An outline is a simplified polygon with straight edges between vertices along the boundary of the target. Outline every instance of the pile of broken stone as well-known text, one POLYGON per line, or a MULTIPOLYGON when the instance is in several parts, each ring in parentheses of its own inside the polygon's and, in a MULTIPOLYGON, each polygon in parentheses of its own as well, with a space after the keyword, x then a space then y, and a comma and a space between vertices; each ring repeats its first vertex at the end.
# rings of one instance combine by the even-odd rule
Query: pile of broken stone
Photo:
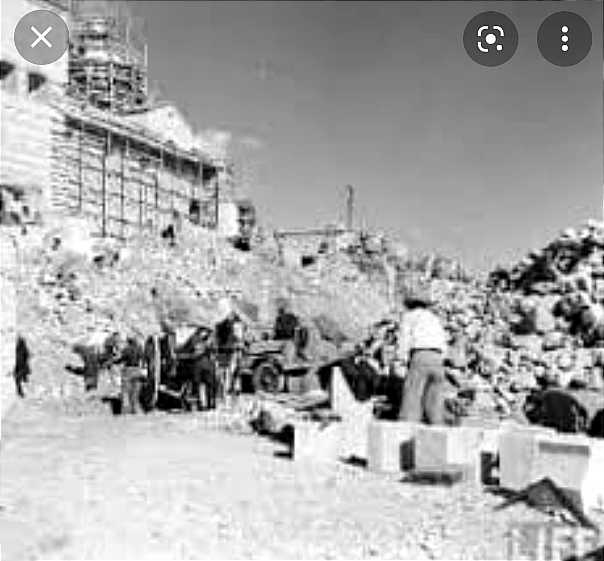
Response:
POLYGON ((580 229, 567 229, 543 249, 531 252, 517 264, 509 269, 499 268, 492 273, 486 282, 468 282, 432 281, 438 311, 444 319, 451 338, 450 350, 447 362, 447 375, 463 389, 473 391, 473 407, 508 415, 527 393, 541 387, 584 388, 602 392, 604 359, 604 224, 590 221, 580 229))

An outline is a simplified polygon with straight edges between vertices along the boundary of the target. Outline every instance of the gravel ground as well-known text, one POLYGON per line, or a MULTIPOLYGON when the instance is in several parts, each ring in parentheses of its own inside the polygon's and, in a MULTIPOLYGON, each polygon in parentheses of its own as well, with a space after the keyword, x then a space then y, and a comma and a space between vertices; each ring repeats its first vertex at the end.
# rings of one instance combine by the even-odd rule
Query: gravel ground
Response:
POLYGON ((153 414, 135 417, 115 417, 99 414, 78 417, 60 414, 44 406, 20 402, 2 428, 0 539, 5 561, 37 559, 222 559, 235 558, 276 559, 309 558, 506 559, 506 537, 510 522, 546 520, 544 516, 520 505, 498 512, 492 510, 502 499, 464 484, 449 488, 402 483, 398 477, 373 474, 351 465, 310 465, 286 459, 279 445, 252 435, 233 434, 211 429, 202 414, 153 414))

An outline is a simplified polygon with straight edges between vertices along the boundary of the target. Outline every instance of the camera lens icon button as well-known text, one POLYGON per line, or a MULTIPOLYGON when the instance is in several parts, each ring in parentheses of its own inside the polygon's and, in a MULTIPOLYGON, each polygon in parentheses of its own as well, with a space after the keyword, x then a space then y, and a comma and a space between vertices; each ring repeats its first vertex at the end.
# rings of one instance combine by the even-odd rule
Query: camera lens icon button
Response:
POLYGON ((472 18, 465 28, 463 36, 463 43, 467 53, 476 62, 485 66, 498 66, 508 61, 515 53, 518 43, 518 32, 512 21, 506 15, 496 12, 484 12, 472 18))

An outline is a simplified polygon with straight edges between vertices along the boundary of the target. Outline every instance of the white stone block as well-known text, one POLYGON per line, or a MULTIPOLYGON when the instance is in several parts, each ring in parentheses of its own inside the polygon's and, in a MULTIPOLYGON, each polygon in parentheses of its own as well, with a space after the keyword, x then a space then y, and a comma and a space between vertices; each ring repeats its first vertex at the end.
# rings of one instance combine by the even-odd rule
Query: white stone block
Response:
POLYGON ((540 435, 555 434, 552 430, 541 427, 510 427, 510 430, 502 430, 499 439, 499 474, 500 486, 505 489, 514 490, 519 490, 523 489, 535 481, 535 464, 538 452, 538 442, 540 435))
POLYGON ((476 427, 421 426, 417 431, 415 441, 415 468, 419 470, 432 470, 451 465, 470 466, 478 466, 480 461, 480 448, 483 436, 483 429, 476 427))
POLYGON ((331 462, 336 461, 340 458, 342 435, 342 427, 341 423, 331 423, 324 425, 314 422, 304 421, 294 422, 294 439, 293 454, 294 460, 309 460, 315 462, 331 462))
POLYGON ((594 509, 604 511, 604 440, 600 439, 590 439, 591 449, 591 456, 587 472, 582 482, 581 492, 581 496, 583 508, 587 510, 594 509))
POLYGON ((354 415, 358 409, 359 403, 354 396, 340 368, 335 366, 332 370, 330 389, 330 399, 331 409, 345 419, 348 415, 354 415))
POLYGON ((604 508, 604 447, 604 441, 597 439, 590 439, 583 435, 572 435, 556 434, 538 438, 538 452, 534 467, 533 477, 538 480, 544 477, 548 477, 562 488, 575 492, 581 497, 582 505, 585 510, 604 508))
POLYGON ((369 401, 357 404, 356 410, 344 418, 342 422, 342 428, 341 457, 348 458, 367 459, 368 445, 368 437, 369 425, 374 420, 373 413, 373 403, 369 401))
POLYGON ((367 459, 367 466, 369 470, 376 472, 389 472, 393 473, 414 468, 414 444, 415 434, 420 425, 402 421, 392 421, 374 420, 368 424, 367 459))

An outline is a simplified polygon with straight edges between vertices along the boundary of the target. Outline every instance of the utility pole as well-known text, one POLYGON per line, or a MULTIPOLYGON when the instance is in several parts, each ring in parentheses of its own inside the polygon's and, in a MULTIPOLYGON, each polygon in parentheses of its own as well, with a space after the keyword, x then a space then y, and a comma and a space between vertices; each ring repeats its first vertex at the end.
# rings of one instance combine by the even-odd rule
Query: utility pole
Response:
POLYGON ((217 176, 215 182, 215 191, 214 195, 215 201, 215 230, 218 231, 219 225, 220 200, 220 178, 221 177, 217 176))
POLYGON ((354 189, 351 185, 347 185, 346 188, 347 195, 346 208, 346 227, 350 232, 353 228, 354 204, 354 189))

